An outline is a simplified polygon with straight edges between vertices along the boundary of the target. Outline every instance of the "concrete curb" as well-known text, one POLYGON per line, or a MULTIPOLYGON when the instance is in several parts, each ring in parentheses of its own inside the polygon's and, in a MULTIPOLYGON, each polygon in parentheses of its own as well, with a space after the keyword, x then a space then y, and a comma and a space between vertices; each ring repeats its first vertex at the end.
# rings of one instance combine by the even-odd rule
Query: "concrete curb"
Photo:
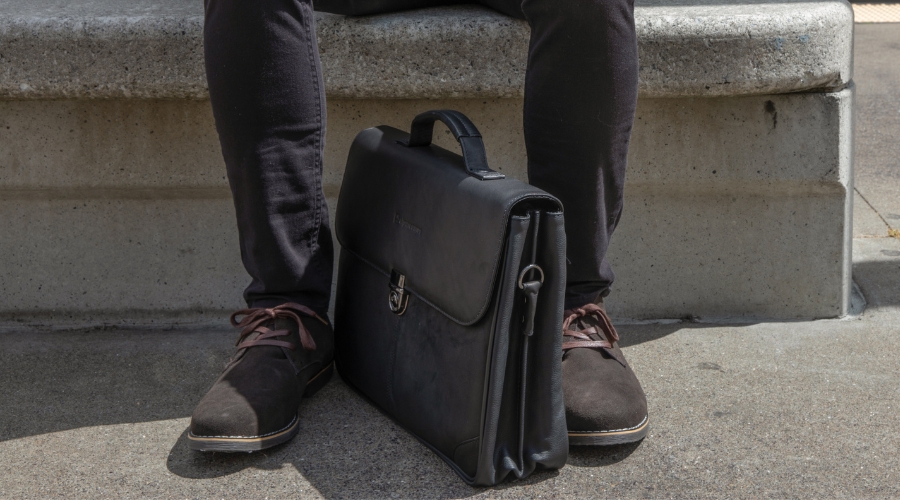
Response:
MULTIPOLYGON (((0 2, 0 99, 127 98, 205 99, 207 95, 202 53, 202 3, 184 0, 155 0, 151 5, 133 0, 68 4, 58 0, 6 1, 0 2)), ((644 97, 723 96, 838 89, 850 82, 853 20, 852 8, 843 0, 800 2, 785 0, 761 4, 745 4, 728 0, 712 7, 703 3, 675 5, 661 0, 637 1, 636 16, 640 56, 640 95, 644 97)), ((520 97, 523 93, 529 31, 527 24, 480 7, 460 6, 361 18, 317 14, 318 37, 329 97, 386 99, 520 97)))

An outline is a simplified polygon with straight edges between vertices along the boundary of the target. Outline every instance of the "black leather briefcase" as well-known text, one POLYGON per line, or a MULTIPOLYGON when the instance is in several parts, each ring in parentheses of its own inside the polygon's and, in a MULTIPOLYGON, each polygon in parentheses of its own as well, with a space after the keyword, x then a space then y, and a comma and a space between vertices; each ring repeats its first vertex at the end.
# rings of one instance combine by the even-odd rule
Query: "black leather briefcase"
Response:
POLYGON ((565 239, 560 201, 539 189, 488 169, 482 138, 475 127, 461 112, 432 110, 415 117, 410 134, 385 125, 361 131, 351 147, 337 209, 336 230, 341 249, 335 316, 336 359, 341 377, 446 461, 468 484, 493 485, 510 475, 521 479, 537 469, 562 467, 567 459, 568 443, 561 380, 561 331, 565 274, 565 239), (434 120, 443 121, 461 144, 463 156, 431 144, 434 120))

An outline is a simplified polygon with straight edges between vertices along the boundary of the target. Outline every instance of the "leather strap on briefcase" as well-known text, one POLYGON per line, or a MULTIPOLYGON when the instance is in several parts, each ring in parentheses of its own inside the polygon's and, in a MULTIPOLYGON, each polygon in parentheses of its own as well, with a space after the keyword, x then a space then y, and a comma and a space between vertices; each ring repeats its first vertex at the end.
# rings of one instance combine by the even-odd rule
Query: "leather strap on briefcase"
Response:
POLYGON ((561 203, 548 193, 489 169, 481 136, 470 120, 457 111, 429 111, 414 118, 410 134, 386 125, 365 130, 356 137, 350 151, 337 209, 336 230, 341 249, 335 317, 336 358, 342 378, 441 457, 469 484, 492 485, 511 475, 521 479, 537 469, 562 467, 567 459, 568 445, 561 382, 561 332, 565 271, 565 242, 561 203), (461 144, 463 156, 431 144, 434 121, 443 121, 461 144))

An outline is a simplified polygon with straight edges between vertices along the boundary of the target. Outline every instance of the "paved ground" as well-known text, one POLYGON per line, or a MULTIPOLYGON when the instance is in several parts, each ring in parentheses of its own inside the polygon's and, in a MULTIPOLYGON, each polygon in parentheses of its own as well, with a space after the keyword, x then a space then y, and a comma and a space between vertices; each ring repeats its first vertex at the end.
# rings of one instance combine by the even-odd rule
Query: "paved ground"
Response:
POLYGON ((480 495, 502 498, 571 496, 656 497, 740 496, 887 497, 900 495, 900 471, 897 467, 900 420, 900 374, 899 295, 881 297, 888 306, 868 310, 863 319, 732 326, 689 324, 625 326, 626 351, 647 389, 654 428, 642 444, 606 450, 572 449, 569 465, 559 472, 539 473, 529 480, 487 490, 467 487, 438 459, 336 380, 302 409, 304 426, 295 441, 260 455, 200 455, 187 450, 184 434, 192 407, 216 375, 230 348, 232 333, 92 331, 3 337, 0 341, 0 495, 11 498, 76 497, 216 497, 453 498, 480 495))
POLYGON ((259 455, 200 455, 187 450, 184 435, 191 410, 228 358, 235 335, 229 329, 162 331, 11 332, 0 334, 0 498, 211 497, 455 498, 460 497, 854 497, 883 498, 900 496, 900 355, 900 239, 887 236, 889 228, 900 229, 900 94, 895 83, 900 82, 900 25, 860 25, 857 35, 858 130, 856 231, 854 276, 869 304, 863 316, 844 320, 736 325, 684 323, 621 326, 625 348, 648 393, 653 429, 643 443, 609 449, 572 449, 569 464, 562 471, 536 474, 529 480, 489 489, 468 488, 437 458, 336 380, 302 407, 303 427, 295 441, 259 455))
POLYGON ((336 380, 302 408, 304 428, 294 442, 259 455, 200 455, 187 450, 184 434, 192 407, 215 377, 231 349, 232 331, 93 331, 0 336, 0 494, 4 497, 292 497, 379 498, 592 496, 611 495, 616 497, 721 496, 890 497, 900 495, 900 470, 896 467, 900 443, 900 356, 900 239, 869 238, 856 240, 857 277, 871 304, 861 317, 843 320, 722 326, 687 323, 621 326, 627 354, 645 383, 654 427, 642 444, 605 450, 573 449, 569 465, 560 472, 541 473, 526 481, 488 490, 465 487, 442 462, 336 380))
POLYGON ((900 23, 882 24, 856 24, 854 76, 857 88, 855 178, 857 194, 855 206, 855 236, 887 236, 888 228, 900 231, 900 139, 900 41, 900 23))

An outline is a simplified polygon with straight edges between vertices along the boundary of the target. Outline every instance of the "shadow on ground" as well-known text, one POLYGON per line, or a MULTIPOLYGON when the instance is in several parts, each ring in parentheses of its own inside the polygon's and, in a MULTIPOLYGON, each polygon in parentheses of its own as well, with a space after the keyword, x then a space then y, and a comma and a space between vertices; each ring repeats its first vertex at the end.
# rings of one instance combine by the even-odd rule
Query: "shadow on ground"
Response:
MULTIPOLYGON (((0 333, 0 431, 0 442, 25 437, 87 427, 165 420, 189 417, 195 405, 220 373, 233 350, 234 332, 227 330, 148 331, 95 329, 81 331, 10 333, 0 333)), ((335 400, 333 407, 317 409, 323 419, 343 428, 357 421, 340 412, 348 400, 358 401, 351 405, 358 414, 369 406, 339 382, 330 384, 322 400, 335 400)), ((703 324, 678 323, 666 325, 622 325, 623 347, 657 340, 683 328, 705 328, 703 324)), ((381 421, 385 418, 373 410, 359 416, 364 420, 381 421)))
POLYGON ((165 420, 189 416, 199 398, 217 377, 231 353, 234 337, 231 331, 106 331, 99 329, 82 331, 38 332, 24 328, 22 333, 0 333, 0 441, 85 427, 165 420))
MULTIPOLYGON (((0 441, 76 429, 183 418, 185 428, 181 435, 172 437, 173 445, 166 459, 167 470, 181 477, 192 479, 220 478, 248 469, 273 470, 287 466, 295 468, 322 494, 327 497, 465 497, 485 491, 465 485, 444 462, 352 391, 337 377, 316 396, 305 401, 300 413, 303 426, 297 438, 287 444, 254 454, 202 454, 188 449, 186 435, 187 420, 195 405, 218 375, 232 350, 233 334, 229 331, 146 332, 94 330, 90 331, 32 333, 28 335, 0 334, 0 441)), ((569 463, 584 467, 603 467, 626 459, 640 444, 599 449, 572 448, 569 463)), ((626 326, 627 334, 637 343, 649 342, 686 326, 676 324, 626 326)), ((541 483, 558 475, 558 471, 544 471, 518 482, 506 483, 497 488, 541 483)))
POLYGON ((866 300, 868 308, 893 307, 900 307, 900 240, 893 238, 871 238, 855 242, 854 252, 870 254, 870 259, 853 264, 853 275, 866 300))
POLYGON ((661 339, 678 331, 686 329, 700 329, 709 328, 722 325, 716 325, 703 323, 699 323, 693 320, 687 320, 673 323, 643 324, 620 324, 615 327, 620 334, 620 339, 619 344, 621 348, 626 348, 661 339))
MULTIPOLYGON (((257 454, 200 453, 189 450, 186 429, 171 449, 167 462, 167 470, 181 477, 193 479, 219 478, 240 472, 248 468, 273 470, 288 466, 294 467, 323 495, 330 498, 403 498, 468 497, 482 492, 486 489, 467 486, 441 460, 390 420, 372 407, 337 378, 319 394, 307 401, 300 413, 304 427, 293 441, 257 454)), ((639 447, 640 443, 604 448, 572 447, 569 463, 583 467, 601 467, 614 464, 626 458, 639 447)), ((541 483, 558 475, 558 471, 541 471, 523 481, 509 482, 499 485, 497 489, 541 483)))
MULTIPOLYGON (((300 434, 290 443, 255 454, 197 453, 188 448, 186 434, 187 419, 198 401, 218 375, 233 349, 234 334, 230 331, 198 332, 92 331, 16 334, 0 334, 0 397, 5 409, 0 415, 0 441, 73 429, 183 418, 182 434, 172 434, 169 454, 151 459, 165 461, 166 469, 180 477, 199 480, 229 476, 247 470, 272 471, 288 467, 294 468, 325 497, 388 498, 393 496, 421 498, 474 496, 485 489, 466 486, 443 461, 351 390, 337 377, 314 397, 303 402, 300 434)), ((641 443, 604 448, 572 447, 568 464, 578 467, 605 467, 623 461, 640 448, 641 443)), ((706 329, 713 325, 682 323, 620 326, 623 347, 652 343, 682 329, 706 329)), ((500 489, 544 482, 557 476, 558 471, 543 471, 521 481, 499 485, 500 489)))

